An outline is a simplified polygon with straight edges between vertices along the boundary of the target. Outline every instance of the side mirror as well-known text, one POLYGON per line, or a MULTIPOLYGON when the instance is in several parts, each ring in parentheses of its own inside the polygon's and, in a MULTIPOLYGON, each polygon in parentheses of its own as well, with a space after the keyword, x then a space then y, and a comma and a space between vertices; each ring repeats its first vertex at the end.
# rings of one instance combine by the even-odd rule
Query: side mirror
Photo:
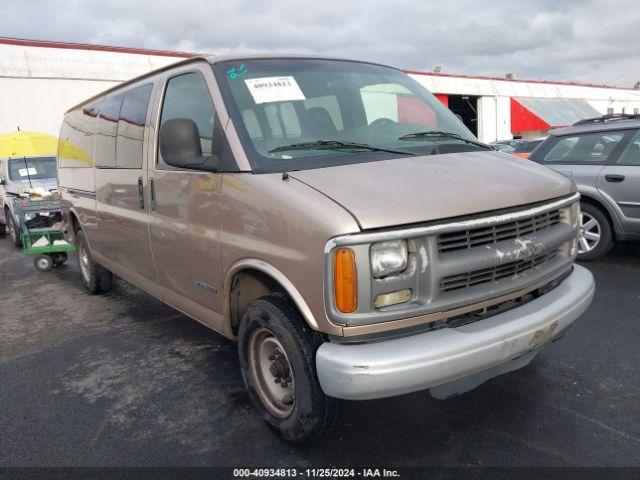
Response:
POLYGON ((180 168, 217 172, 219 168, 219 163, 216 157, 212 156, 203 156, 202 151, 199 131, 197 125, 193 120, 185 118, 177 118, 166 121, 162 124, 159 137, 160 149, 163 160, 169 165, 180 168))

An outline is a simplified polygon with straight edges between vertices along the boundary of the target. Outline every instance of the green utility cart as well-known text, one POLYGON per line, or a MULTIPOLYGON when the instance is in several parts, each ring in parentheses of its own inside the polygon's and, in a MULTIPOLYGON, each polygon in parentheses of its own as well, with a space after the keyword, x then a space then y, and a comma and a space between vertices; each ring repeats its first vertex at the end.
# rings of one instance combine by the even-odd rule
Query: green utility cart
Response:
POLYGON ((35 255, 34 262, 35 268, 40 271, 50 271, 52 267, 61 265, 67 261, 69 252, 75 251, 75 246, 65 241, 63 232, 59 198, 55 196, 42 198, 36 197, 18 197, 13 199, 16 214, 19 219, 21 232, 22 244, 24 253, 35 255))

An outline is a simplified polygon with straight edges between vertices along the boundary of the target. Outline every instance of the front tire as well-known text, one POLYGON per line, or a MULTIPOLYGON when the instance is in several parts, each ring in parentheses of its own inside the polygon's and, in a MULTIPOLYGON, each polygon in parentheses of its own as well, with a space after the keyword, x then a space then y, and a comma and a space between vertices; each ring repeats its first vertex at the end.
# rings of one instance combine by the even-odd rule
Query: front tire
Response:
POLYGON ((280 295, 269 295, 253 301, 242 318, 239 329, 239 353, 242 375, 253 404, 266 422, 280 432, 285 439, 293 443, 304 443, 319 437, 334 426, 339 414, 340 400, 326 396, 320 386, 316 373, 315 354, 322 342, 320 334, 309 329, 304 320, 294 306, 280 295))
POLYGON ((601 209, 589 203, 581 203, 581 228, 580 237, 578 243, 578 260, 585 261, 593 260, 601 257, 607 254, 613 246, 613 235, 611 227, 607 217, 601 209))
POLYGON ((16 225, 14 221, 13 216, 8 209, 5 212, 5 217, 6 225, 9 231, 12 242, 16 248, 20 248, 22 243, 21 240, 21 235, 20 228, 16 225))
POLYGON ((86 238, 82 230, 78 230, 76 234, 76 242, 78 257, 78 261, 81 272, 82 281, 89 293, 94 294, 105 293, 112 289, 113 283, 113 274, 103 267, 95 263, 92 259, 86 238))

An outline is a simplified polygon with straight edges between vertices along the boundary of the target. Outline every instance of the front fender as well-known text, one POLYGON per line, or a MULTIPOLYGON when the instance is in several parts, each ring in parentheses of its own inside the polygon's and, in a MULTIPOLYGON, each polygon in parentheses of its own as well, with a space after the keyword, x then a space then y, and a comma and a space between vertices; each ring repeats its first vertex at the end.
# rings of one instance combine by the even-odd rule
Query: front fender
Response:
POLYGON ((608 215, 611 220, 615 233, 621 233, 624 231, 620 217, 621 212, 613 199, 605 195, 595 187, 583 185, 578 185, 578 190, 582 198, 587 198, 603 207, 607 211, 608 215))
POLYGON ((269 276, 281 286, 295 303, 302 316, 311 328, 315 330, 319 330, 319 325, 312 312, 305 300, 293 283, 289 280, 287 276, 274 266, 265 261, 253 258, 247 258, 238 261, 232 265, 226 273, 224 281, 224 296, 223 312, 225 321, 225 325, 230 325, 231 313, 230 296, 231 288, 231 284, 235 274, 243 270, 251 269, 259 271, 269 276))

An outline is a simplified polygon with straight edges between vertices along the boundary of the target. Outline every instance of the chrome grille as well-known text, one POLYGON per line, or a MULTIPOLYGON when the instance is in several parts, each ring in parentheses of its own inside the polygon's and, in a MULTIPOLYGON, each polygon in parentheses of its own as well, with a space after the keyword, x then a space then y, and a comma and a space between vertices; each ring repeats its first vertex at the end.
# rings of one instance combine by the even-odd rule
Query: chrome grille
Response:
POLYGON ((525 219, 475 229, 471 229, 443 234, 438 237, 438 250, 442 253, 488 245, 495 244, 500 241, 516 238, 542 230, 547 229, 559 223, 561 219, 560 209, 558 209, 525 219))
POLYGON ((440 282, 441 290, 445 292, 461 289, 488 282, 496 281, 500 279, 516 275, 548 261, 554 257, 559 253, 559 249, 552 251, 543 253, 526 260, 519 260, 483 269, 453 275, 443 278, 440 282))

